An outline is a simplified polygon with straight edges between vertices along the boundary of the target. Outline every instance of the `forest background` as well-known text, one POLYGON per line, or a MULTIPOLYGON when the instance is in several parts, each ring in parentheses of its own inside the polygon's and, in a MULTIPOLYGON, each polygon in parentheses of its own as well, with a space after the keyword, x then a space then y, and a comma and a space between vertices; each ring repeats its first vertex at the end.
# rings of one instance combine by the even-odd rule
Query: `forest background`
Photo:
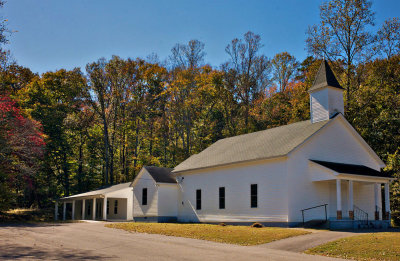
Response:
POLYGON ((387 165, 383 171, 396 179, 390 186, 392 216, 396 222, 400 221, 400 22, 398 17, 387 19, 382 25, 375 25, 375 15, 372 3, 366 0, 331 0, 320 5, 320 23, 308 27, 306 45, 309 56, 301 62, 288 52, 279 53, 267 58, 261 51, 263 44, 261 37, 250 31, 228 43, 225 49, 229 59, 217 67, 205 63, 205 43, 195 39, 172 47, 170 56, 162 62, 155 53, 146 58, 121 58, 115 55, 110 59, 101 58, 88 64, 82 69, 49 71, 40 75, 18 64, 6 48, 10 32, 6 19, 1 20, 0 29, 0 211, 26 207, 49 208, 56 198, 132 180, 143 165, 173 167, 220 139, 310 119, 308 90, 323 59, 328 60, 345 92, 345 116, 387 165))

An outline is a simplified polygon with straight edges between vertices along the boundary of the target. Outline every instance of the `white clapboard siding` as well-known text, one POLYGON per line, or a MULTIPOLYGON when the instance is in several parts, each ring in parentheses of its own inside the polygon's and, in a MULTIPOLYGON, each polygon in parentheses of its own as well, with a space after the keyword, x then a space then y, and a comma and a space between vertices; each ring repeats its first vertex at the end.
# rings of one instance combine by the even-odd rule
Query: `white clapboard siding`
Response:
MULTIPOLYGON (((320 175, 318 168, 313 167, 309 160, 314 159, 325 161, 363 165, 367 166, 376 170, 380 170, 380 163, 350 130, 343 117, 341 116, 334 119, 327 125, 296 150, 289 154, 288 160, 289 204, 289 220, 293 222, 301 222, 301 209, 312 207, 321 204, 329 203, 329 216, 336 217, 336 185, 335 181, 321 181, 315 182, 315 177, 319 175, 322 176, 327 174, 320 175)), ((374 195, 371 184, 354 182, 354 204, 357 205, 372 214, 374 203, 374 195)), ((347 201, 348 197, 347 190, 348 192, 347 181, 342 181, 342 212, 348 211, 348 206, 347 201)))
POLYGON ((145 217, 143 216, 149 217, 158 215, 158 192, 155 181, 153 179, 147 172, 145 169, 142 169, 144 172, 139 179, 134 187, 133 192, 133 217, 145 217), (142 205, 142 194, 143 188, 147 188, 147 205, 142 205))

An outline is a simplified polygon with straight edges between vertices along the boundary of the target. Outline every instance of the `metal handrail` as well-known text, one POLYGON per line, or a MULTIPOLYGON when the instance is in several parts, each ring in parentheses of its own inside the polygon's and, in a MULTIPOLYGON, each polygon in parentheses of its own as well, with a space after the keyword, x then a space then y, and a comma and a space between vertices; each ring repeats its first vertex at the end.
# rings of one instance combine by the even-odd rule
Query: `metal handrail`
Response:
POLYGON ((329 204, 323 204, 321 205, 320 205, 304 209, 301 210, 302 214, 303 223, 303 227, 305 223, 304 213, 305 211, 321 207, 325 207, 325 221, 329 220, 327 218, 327 205, 329 204))
POLYGON ((368 213, 355 205, 354 206, 354 219, 364 222, 367 224, 368 224, 368 213))

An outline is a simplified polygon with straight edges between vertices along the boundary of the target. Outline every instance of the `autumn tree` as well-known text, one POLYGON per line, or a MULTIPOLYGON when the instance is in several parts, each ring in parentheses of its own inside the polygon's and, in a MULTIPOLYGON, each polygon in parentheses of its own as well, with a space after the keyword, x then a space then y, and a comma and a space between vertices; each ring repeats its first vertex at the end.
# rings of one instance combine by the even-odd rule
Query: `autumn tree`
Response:
POLYGON ((243 39, 234 38, 231 42, 225 49, 230 58, 230 60, 222 66, 222 67, 226 74, 225 81, 227 88, 234 92, 234 96, 239 100, 243 118, 244 120, 244 132, 248 132, 250 129, 250 110, 252 103, 256 100, 258 95, 266 90, 270 80, 269 74, 270 72, 270 62, 268 58, 260 53, 262 46, 260 36, 249 31, 245 34, 243 39))
POLYGON ((62 185, 64 195, 69 195, 70 189, 71 165, 69 159, 71 152, 71 144, 69 144, 66 136, 67 126, 63 123, 69 113, 76 111, 81 103, 82 92, 85 85, 85 81, 79 69, 67 71, 63 69, 55 72, 47 72, 40 77, 36 77, 28 86, 19 92, 19 96, 25 109, 29 108, 30 113, 34 119, 42 123, 44 133, 49 137, 46 140, 46 150, 45 159, 43 167, 45 172, 51 177, 56 178, 62 185))
POLYGON ((21 196, 26 195, 27 200, 22 204, 29 207, 37 198, 31 195, 35 190, 37 185, 35 181, 35 176, 40 167, 40 160, 43 155, 45 143, 40 123, 23 116, 21 110, 13 100, 7 96, 0 96, 0 189, 0 210, 4 210, 11 206, 18 206, 17 201, 21 196))
POLYGON ((400 172, 399 164, 400 160, 400 135, 398 130, 400 127, 400 90, 399 86, 400 78, 400 55, 395 55, 388 59, 379 58, 362 66, 366 68, 366 76, 363 83, 355 94, 354 111, 359 111, 354 116, 353 125, 361 135, 387 165, 384 171, 396 179, 392 185, 392 205, 393 217, 396 217, 396 222, 400 224, 400 188, 399 184, 400 172))
POLYGON ((278 83, 279 90, 284 92, 290 81, 294 79, 296 77, 297 69, 299 65, 295 57, 286 52, 282 52, 275 55, 274 57, 271 61, 273 77, 272 79, 276 82, 278 83))
POLYGON ((400 50, 400 20, 396 17, 397 18, 393 18, 386 20, 377 33, 378 43, 378 47, 381 52, 385 53, 387 58, 389 59, 394 55, 399 54, 400 50))
POLYGON ((177 43, 171 50, 172 55, 170 57, 173 67, 180 67, 184 69, 190 68, 192 69, 201 66, 203 61, 206 54, 204 50, 205 44, 198 40, 194 39, 185 44, 177 43))
POLYGON ((86 68, 88 80, 88 84, 86 87, 84 94, 87 102, 99 116, 100 120, 101 118, 102 125, 104 153, 104 165, 105 169, 104 176, 104 180, 105 184, 109 184, 110 172, 110 146, 109 127, 110 123, 108 114, 112 108, 112 91, 111 87, 108 83, 107 78, 105 72, 106 60, 103 58, 97 61, 87 65, 86 68))
POLYGON ((313 54, 320 58, 324 57, 332 61, 339 59, 344 61, 346 76, 345 84, 346 88, 346 92, 347 108, 351 102, 352 94, 354 92, 351 81, 354 74, 355 66, 360 62, 367 60, 375 53, 371 51, 371 47, 374 41, 374 37, 368 30, 368 26, 374 26, 374 13, 371 9, 372 3, 367 0, 331 0, 323 3, 320 7, 320 24, 311 26, 308 29, 307 46, 309 53, 313 54))

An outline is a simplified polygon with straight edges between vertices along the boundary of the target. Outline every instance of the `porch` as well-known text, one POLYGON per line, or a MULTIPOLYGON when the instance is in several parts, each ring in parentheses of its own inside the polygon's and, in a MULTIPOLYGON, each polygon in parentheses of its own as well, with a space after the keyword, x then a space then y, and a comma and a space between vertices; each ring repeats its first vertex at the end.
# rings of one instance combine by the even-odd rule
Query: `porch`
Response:
POLYGON ((329 189, 329 195, 326 202, 327 206, 326 218, 329 222, 329 228, 334 229, 365 228, 385 228, 390 226, 390 202, 389 185, 392 178, 384 176, 381 172, 377 171, 365 166, 312 160, 312 167, 314 175, 312 177, 314 183, 329 189))
POLYGON ((62 198, 55 202, 55 215, 54 213, 55 220, 59 220, 60 206, 61 208, 62 220, 127 220, 130 218, 131 210, 129 207, 129 202, 131 202, 132 193, 132 189, 130 186, 130 182, 121 184, 98 190, 62 198))

